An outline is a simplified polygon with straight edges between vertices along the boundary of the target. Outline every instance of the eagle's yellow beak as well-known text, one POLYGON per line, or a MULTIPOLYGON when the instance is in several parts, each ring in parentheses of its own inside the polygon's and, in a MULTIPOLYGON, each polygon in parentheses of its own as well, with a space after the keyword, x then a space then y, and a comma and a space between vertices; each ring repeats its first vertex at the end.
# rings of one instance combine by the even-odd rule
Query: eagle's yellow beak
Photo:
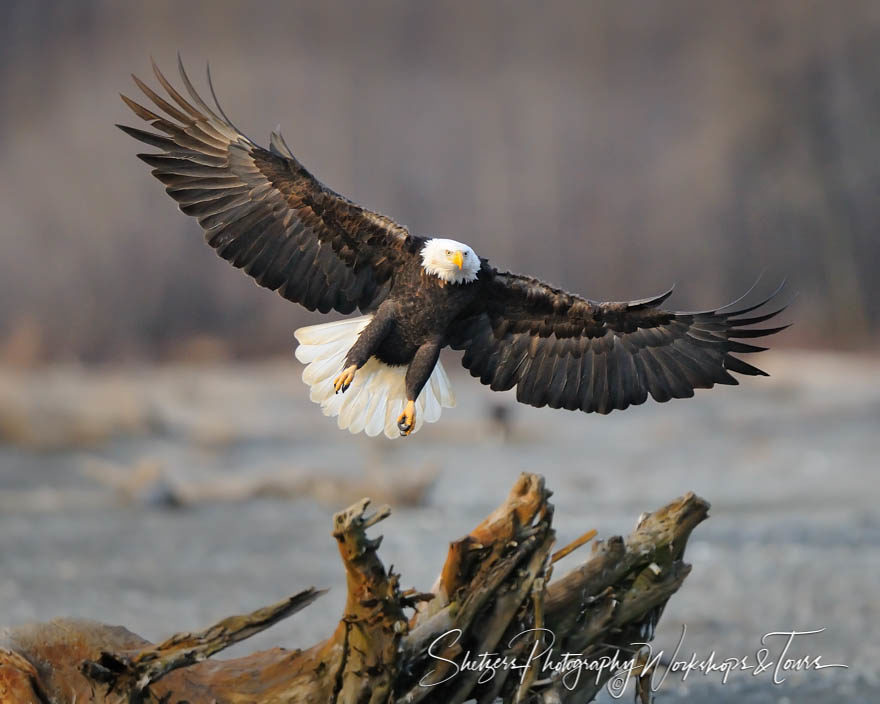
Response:
POLYGON ((455 251, 452 257, 452 261, 456 264, 457 268, 461 270, 463 266, 463 253, 460 251, 455 251))

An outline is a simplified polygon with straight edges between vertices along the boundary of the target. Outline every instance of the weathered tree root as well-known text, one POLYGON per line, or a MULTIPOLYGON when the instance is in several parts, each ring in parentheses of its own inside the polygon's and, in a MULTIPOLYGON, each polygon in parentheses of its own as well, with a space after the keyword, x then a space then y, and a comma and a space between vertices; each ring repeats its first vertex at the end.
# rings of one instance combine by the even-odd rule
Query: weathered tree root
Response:
POLYGON ((0 632, 0 699, 4 704, 155 702, 200 704, 254 702, 451 703, 468 701, 547 704, 590 701, 614 670, 574 672, 550 666, 568 657, 589 665, 614 652, 632 653, 634 643, 648 641, 668 599, 680 586, 691 568, 681 560, 690 531, 707 516, 709 505, 691 493, 642 518, 631 536, 594 542, 591 558, 564 576, 551 582, 552 563, 592 537, 589 533, 553 554, 552 506, 542 476, 522 474, 505 502, 464 538, 452 543, 442 572, 430 593, 399 590, 399 576, 385 569, 376 553, 382 538, 368 539, 366 531, 391 513, 387 506, 368 516, 366 498, 334 517, 333 531, 347 575, 347 602, 343 616, 331 638, 305 651, 276 648, 234 660, 207 660, 211 655, 262 630, 310 604, 323 593, 313 588, 247 615, 229 617, 201 633, 181 633, 156 646, 121 628, 80 621, 58 621, 0 632), (508 664, 492 669, 485 666, 481 653, 494 653, 508 664))

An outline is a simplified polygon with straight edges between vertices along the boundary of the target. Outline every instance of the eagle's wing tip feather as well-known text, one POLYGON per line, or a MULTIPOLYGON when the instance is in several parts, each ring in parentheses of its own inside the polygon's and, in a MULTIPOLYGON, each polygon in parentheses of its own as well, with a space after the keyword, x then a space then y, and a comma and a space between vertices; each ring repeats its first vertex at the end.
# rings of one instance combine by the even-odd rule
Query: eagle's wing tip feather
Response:
POLYGON ((673 283, 667 290, 657 295, 627 302, 626 308, 630 310, 641 310, 647 308, 655 307, 659 305, 669 298, 675 290, 677 283, 673 283))

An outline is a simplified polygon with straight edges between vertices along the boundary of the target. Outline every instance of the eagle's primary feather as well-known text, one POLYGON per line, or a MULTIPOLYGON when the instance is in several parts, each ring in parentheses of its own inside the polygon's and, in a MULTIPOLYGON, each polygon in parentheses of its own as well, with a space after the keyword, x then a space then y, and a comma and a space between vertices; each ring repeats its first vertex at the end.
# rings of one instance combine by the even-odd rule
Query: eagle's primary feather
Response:
MULTIPOLYGON (((126 104, 157 132, 119 125, 128 134, 160 151, 140 155, 184 213, 197 217, 209 244, 225 259, 244 270, 260 284, 311 310, 368 313, 363 323, 344 327, 351 337, 339 338, 341 328, 326 331, 333 341, 333 359, 320 357, 320 348, 308 350, 309 362, 320 366, 306 373, 325 412, 339 415, 340 426, 352 429, 393 428, 389 408, 404 409, 404 398, 387 398, 392 383, 414 403, 435 369, 445 378, 436 356, 444 345, 464 352, 462 364, 492 390, 516 389, 517 400, 532 405, 604 413, 644 402, 649 395, 659 402, 692 396, 695 389, 737 383, 731 372, 752 376, 766 373, 734 356, 766 349, 741 341, 773 334, 785 328, 748 328, 772 318, 784 309, 748 316, 776 296, 778 291, 756 305, 695 312, 672 312, 659 308, 672 290, 657 297, 627 302, 594 302, 523 275, 499 272, 461 243, 417 237, 387 217, 362 208, 324 186, 302 166, 277 131, 271 134, 269 150, 258 146, 233 125, 217 103, 215 111, 197 94, 179 59, 179 73, 190 99, 183 98, 153 63, 154 73, 171 102, 134 77, 135 82, 159 112, 122 96, 126 104), (355 405, 331 398, 314 384, 328 384, 329 361, 355 371, 371 361, 401 370, 393 375, 371 370, 355 405), (374 409, 376 422, 357 416, 353 409, 374 409)), ((429 421, 439 417, 439 405, 452 405, 447 387, 432 396, 429 421)), ((404 412, 400 417, 402 432, 411 432, 417 422, 404 412)), ((312 328, 308 339, 322 340, 322 330, 312 328)), ((348 389, 349 377, 339 378, 340 390, 348 389)))
POLYGON ((204 231, 207 242, 225 259, 252 276, 258 283, 311 310, 346 313, 374 310, 387 294, 391 278, 402 258, 418 252, 425 242, 386 217, 361 208, 321 184, 292 155, 279 134, 273 134, 268 150, 256 145, 225 118, 212 111, 198 95, 179 60, 180 76, 193 102, 187 101, 152 63, 155 76, 177 106, 171 104, 134 76, 135 82, 164 116, 122 96, 126 104, 164 136, 122 125, 118 126, 131 136, 161 150, 160 154, 139 154, 184 212, 197 218, 204 231))

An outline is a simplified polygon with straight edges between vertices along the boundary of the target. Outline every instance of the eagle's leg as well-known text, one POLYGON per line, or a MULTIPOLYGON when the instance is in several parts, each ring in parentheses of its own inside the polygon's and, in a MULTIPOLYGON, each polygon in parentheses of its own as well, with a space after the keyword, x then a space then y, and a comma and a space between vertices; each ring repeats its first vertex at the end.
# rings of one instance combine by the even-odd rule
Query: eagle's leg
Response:
POLYGON ((407 402, 403 411, 397 419, 397 424, 402 436, 407 436, 415 429, 416 419, 415 401, 430 377, 437 362, 442 344, 438 338, 422 344, 416 352, 407 369, 405 380, 407 402))
POLYGON ((412 432, 415 426, 416 415, 415 406, 415 401, 411 400, 408 400, 403 411, 397 419, 397 424, 401 434, 401 436, 407 436, 412 432))
POLYGON ((349 388, 354 379, 357 368, 357 365, 352 364, 345 369, 343 371, 334 381, 334 385, 335 393, 344 392, 349 388))
POLYGON ((357 339, 347 353, 345 360, 345 367, 341 374, 334 380, 334 388, 336 393, 345 392, 354 380, 356 371, 364 365, 376 351, 390 331, 394 322, 393 314, 395 309, 386 302, 379 307, 370 323, 361 331, 357 339))

